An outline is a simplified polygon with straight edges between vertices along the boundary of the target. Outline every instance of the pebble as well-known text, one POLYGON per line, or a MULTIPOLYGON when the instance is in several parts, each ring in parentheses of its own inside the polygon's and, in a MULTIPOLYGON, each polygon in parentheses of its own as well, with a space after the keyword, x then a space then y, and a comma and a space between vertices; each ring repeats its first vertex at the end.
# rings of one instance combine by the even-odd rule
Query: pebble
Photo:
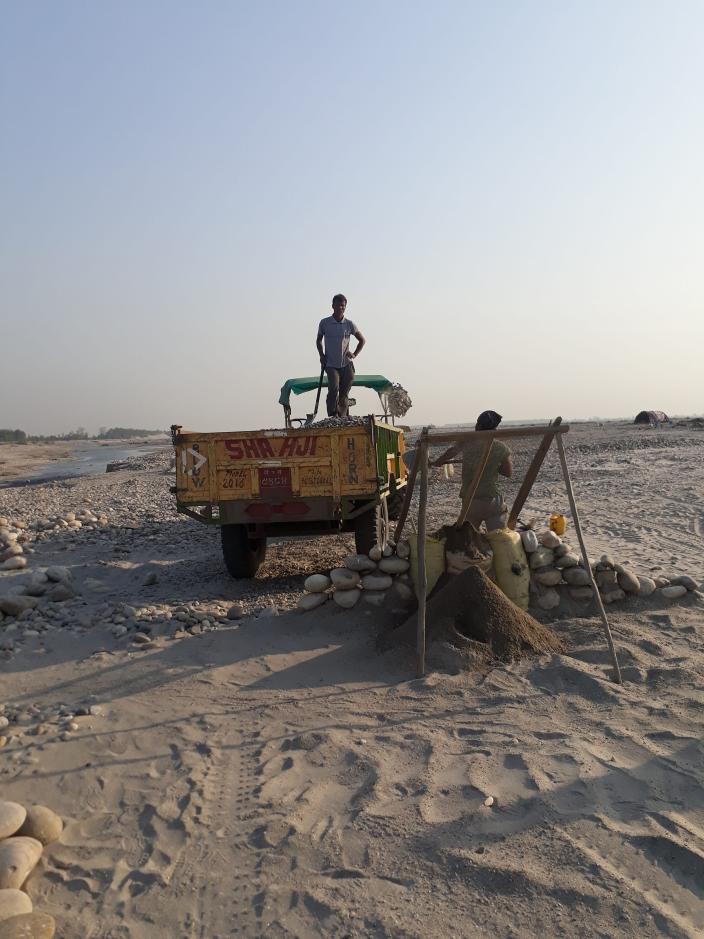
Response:
POLYGON ((333 586, 337 589, 347 590, 352 589, 358 586, 361 579, 360 574, 345 567, 334 569, 330 572, 330 579, 333 586))
POLYGON ((143 644, 151 641, 151 636, 143 632, 138 632, 133 635, 132 639, 133 643, 139 644, 143 644))
POLYGON ((542 546, 551 549, 557 548, 561 543, 560 537, 553 531, 548 529, 539 533, 538 536, 538 540, 542 546))
POLYGON ((67 584, 62 582, 63 583, 57 583, 46 595, 48 599, 54 602, 62 602, 74 598, 74 592, 67 584))
POLYGON ((565 569, 579 565, 579 557, 574 554, 565 554, 556 558, 553 565, 558 569, 565 569))
POLYGON ((38 912, 32 912, 12 917, 0 923, 0 939, 54 939, 56 927, 55 920, 49 914, 38 912))
POLYGON ((542 586, 553 587, 560 583, 562 579, 562 572, 550 567, 535 570, 533 576, 536 582, 542 586))
POLYGON ((695 591, 699 588, 696 582, 690 575, 680 575, 671 580, 671 584, 684 586, 689 591, 695 591))
POLYGON ((33 908, 31 899, 21 890, 14 888, 0 890, 0 922, 4 921, 11 917, 32 912, 33 908))
POLYGON ((258 614, 258 618, 263 618, 274 617, 279 615, 278 607, 274 604, 270 604, 263 607, 258 614))
POLYGON ((309 611, 323 605, 329 599, 329 595, 325 592, 318 592, 316 593, 308 593, 299 599, 297 604, 297 608, 303 611, 309 611))
POLYGON ((410 544, 407 540, 403 539, 399 541, 396 547, 396 553, 398 557, 404 559, 409 559, 411 551, 410 544))
POLYGON ((7 801, 0 801, 0 840, 11 836, 18 832, 26 819, 27 813, 24 807, 18 803, 7 801))
POLYGON ((670 581, 667 577, 660 576, 653 579, 657 589, 658 588, 662 588, 666 587, 670 585, 670 581))
POLYGON ((554 552, 550 549, 544 547, 540 547, 529 555, 529 564, 532 571, 543 567, 552 567, 554 559, 554 552))
POLYGON ((42 844, 33 838, 14 836, 0 842, 0 889, 11 888, 20 888, 41 857, 42 851, 42 844))
POLYGON ((557 608, 560 603, 560 596, 557 590, 553 588, 547 588, 538 595, 537 601, 540 608, 547 611, 557 608))
POLYGON ((638 593, 640 590, 640 580, 636 575, 626 569, 622 569, 617 576, 617 580, 620 587, 627 593, 638 593))
POLYGON ((34 805, 27 808, 27 816, 20 830, 20 835, 35 839, 45 846, 59 839, 63 830, 63 821, 58 815, 46 806, 34 805))
POLYGON ((392 584, 392 577, 386 574, 367 574, 362 579, 362 585, 364 589, 372 591, 377 590, 387 590, 392 584))
POLYGON ((487 807, 490 807, 494 805, 495 800, 493 796, 490 796, 486 797, 483 804, 487 807))
POLYGON ((574 566, 564 570, 563 575, 566 582, 576 588, 591 586, 591 580, 589 572, 583 568, 578 566, 574 566))
POLYGON ((332 581, 327 575, 319 574, 314 574, 307 577, 304 583, 304 589, 310 593, 318 593, 326 591, 331 585, 332 581))
POLYGON ((638 595, 641 597, 646 597, 651 595, 656 590, 656 584, 654 580, 648 577, 639 575, 638 577, 639 585, 638 595))
POLYGON ((379 545, 375 545, 369 552, 369 557, 372 561, 376 562, 380 561, 383 555, 382 549, 379 545))
POLYGON ((347 589, 336 590, 333 594, 333 599, 336 604, 341 607, 347 609, 354 607, 361 597, 361 591, 357 588, 347 589))
POLYGON ((679 599, 687 594, 687 588, 683 585, 674 585, 661 588, 662 596, 669 600, 679 599))
POLYGON ((234 603, 228 610, 226 615, 229 620, 237 620, 243 617, 244 611, 244 606, 240 603, 234 603))
POLYGON ((143 578, 142 583, 143 586, 150 586, 154 585, 158 583, 158 576, 155 571, 151 571, 143 578))
POLYGON ((365 572, 376 570, 378 564, 365 555, 354 554, 346 556, 344 563, 344 566, 352 571, 365 572))
POLYGON ((536 533, 531 529, 527 529, 520 532, 521 539, 524 550, 526 554, 532 553, 538 549, 539 543, 536 533))

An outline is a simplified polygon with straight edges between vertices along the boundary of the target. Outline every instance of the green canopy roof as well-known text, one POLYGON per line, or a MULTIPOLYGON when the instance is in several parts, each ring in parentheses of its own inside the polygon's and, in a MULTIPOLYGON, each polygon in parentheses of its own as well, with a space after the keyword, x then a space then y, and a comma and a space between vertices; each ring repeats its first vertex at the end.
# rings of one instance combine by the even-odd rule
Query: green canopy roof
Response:
MULTIPOLYGON (((278 402, 286 408, 289 404, 291 392, 296 395, 317 389, 320 378, 314 376, 310 377, 293 378, 286 381, 282 387, 278 402)), ((392 383, 382 375, 355 375, 352 385, 370 388, 381 394, 391 389, 392 383)), ((327 375, 323 375, 323 388, 328 386, 327 375)))

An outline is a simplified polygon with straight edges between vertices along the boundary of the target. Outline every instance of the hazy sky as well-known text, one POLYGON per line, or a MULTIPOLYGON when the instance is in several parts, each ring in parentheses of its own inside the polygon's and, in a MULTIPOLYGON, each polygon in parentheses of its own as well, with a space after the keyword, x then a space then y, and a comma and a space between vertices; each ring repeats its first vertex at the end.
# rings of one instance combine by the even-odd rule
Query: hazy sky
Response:
POLYGON ((240 2, 0 0, 0 424, 38 433, 104 425, 230 430, 280 425, 279 388, 286 377, 318 373, 315 332, 336 291, 348 295, 348 314, 368 338, 357 369, 399 380, 415 400, 409 422, 463 422, 489 406, 508 417, 626 415, 648 407, 679 413, 704 411, 704 2, 631 0, 535 2, 240 2))

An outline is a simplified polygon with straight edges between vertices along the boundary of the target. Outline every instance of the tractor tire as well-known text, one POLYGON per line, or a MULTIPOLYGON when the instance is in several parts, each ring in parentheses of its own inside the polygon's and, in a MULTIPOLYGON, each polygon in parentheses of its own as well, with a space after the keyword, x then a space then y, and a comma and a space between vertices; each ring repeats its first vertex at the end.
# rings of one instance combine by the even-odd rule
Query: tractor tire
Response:
POLYGON ((221 525, 222 552, 227 571, 233 578, 242 579, 254 577, 265 559, 267 538, 249 538, 246 526, 237 524, 221 525))
POLYGON ((365 512, 356 518, 354 528, 356 552, 360 554, 368 554, 372 547, 385 544, 388 537, 387 524, 386 502, 385 497, 380 503, 373 506, 371 510, 365 512))

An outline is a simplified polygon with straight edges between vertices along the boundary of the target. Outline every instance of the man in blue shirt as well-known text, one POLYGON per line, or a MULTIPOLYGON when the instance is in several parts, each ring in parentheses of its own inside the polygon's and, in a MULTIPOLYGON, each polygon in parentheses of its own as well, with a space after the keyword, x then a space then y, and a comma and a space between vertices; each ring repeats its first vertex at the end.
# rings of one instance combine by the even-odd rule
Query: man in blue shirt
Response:
POLYGON ((344 317, 348 300, 340 293, 333 297, 332 304, 333 314, 321 320, 319 324, 316 345, 320 356, 321 366, 325 367, 328 379, 327 412, 329 416, 347 417, 348 397, 355 373, 353 362, 365 344, 365 339, 354 323, 344 317), (350 336, 355 336, 358 344, 353 353, 349 351, 350 336))

